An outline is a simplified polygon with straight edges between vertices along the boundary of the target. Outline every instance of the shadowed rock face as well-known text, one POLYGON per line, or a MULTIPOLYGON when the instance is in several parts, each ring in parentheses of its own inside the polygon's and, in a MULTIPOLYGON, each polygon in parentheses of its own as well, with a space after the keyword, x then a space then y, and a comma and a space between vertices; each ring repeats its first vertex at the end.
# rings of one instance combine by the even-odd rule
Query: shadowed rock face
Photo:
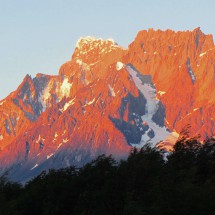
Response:
POLYGON ((148 126, 143 124, 143 122, 141 118, 141 116, 145 114, 145 108, 146 100, 140 92, 138 97, 134 97, 133 95, 129 93, 126 97, 121 99, 121 104, 119 109, 120 113, 120 118, 116 118, 109 116, 110 120, 113 122, 117 129, 118 129, 122 132, 126 139, 128 144, 132 143, 137 144, 139 144, 141 140, 142 135, 144 134, 147 129, 148 131, 148 126))
POLYGON ((152 120, 158 125, 162 127, 163 126, 165 126, 165 119, 166 115, 165 113, 165 109, 161 102, 159 100, 158 107, 158 108, 154 115, 153 114, 152 120))
POLYGON ((179 132, 184 125, 191 124, 192 128, 191 134, 199 133, 204 137, 214 133, 215 77, 215 51, 212 36, 203 34, 200 29, 185 32, 163 31, 150 29, 146 31, 140 31, 133 42, 129 46, 127 51, 111 40, 101 40, 90 37, 86 38, 81 38, 78 42, 71 60, 62 65, 58 76, 51 76, 39 74, 33 79, 27 75, 19 87, 6 98, 0 102, 0 145, 2 149, 0 153, 0 166, 2 173, 9 168, 11 179, 24 181, 39 173, 43 169, 64 167, 71 165, 82 165, 98 155, 103 153, 110 154, 120 157, 126 156, 131 146, 141 146, 149 142, 153 144, 167 137, 171 131, 179 132), (26 140, 29 144, 26 150, 26 140))

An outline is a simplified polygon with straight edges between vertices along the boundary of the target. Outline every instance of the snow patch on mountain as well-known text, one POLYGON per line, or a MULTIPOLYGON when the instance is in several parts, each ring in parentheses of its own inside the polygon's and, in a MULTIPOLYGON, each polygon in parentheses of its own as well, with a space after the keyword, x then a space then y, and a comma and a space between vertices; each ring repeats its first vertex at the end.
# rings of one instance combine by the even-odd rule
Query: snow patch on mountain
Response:
POLYGON ((152 118, 153 114, 157 111, 158 105, 156 99, 156 89, 149 83, 142 83, 142 80, 137 76, 137 72, 130 66, 126 66, 126 68, 129 73, 132 77, 134 81, 135 84, 142 94, 143 94, 147 101, 146 107, 146 111, 148 118, 152 118))
MULTIPOLYGON (((149 129, 142 135, 140 143, 137 147, 141 147, 143 146, 147 143, 151 143, 153 145, 167 138, 170 134, 167 130, 165 126, 161 127, 155 123, 152 119, 152 118, 158 109, 159 107, 158 102, 159 102, 156 98, 156 90, 153 85, 149 82, 145 82, 139 78, 138 73, 131 65, 126 65, 126 70, 128 71, 132 78, 136 86, 144 96, 147 102, 146 103, 146 112, 145 114, 141 116, 142 121, 149 126, 149 129), (150 135, 150 133, 154 133, 154 135, 150 135)), ((136 144, 133 145, 136 146, 136 144)))
POLYGON ((69 97, 70 93, 70 90, 72 86, 72 85, 73 84, 68 82, 68 78, 65 78, 63 81, 62 85, 60 87, 61 98, 63 98, 65 95, 65 97, 69 97))
POLYGON ((85 103, 87 104, 83 105, 86 106, 93 104, 95 102, 95 98, 94 98, 90 101, 85 103))
POLYGON ((198 108, 194 108, 193 110, 194 112, 200 109, 198 108))
POLYGON ((36 164, 30 169, 32 170, 36 168, 37 166, 38 168, 38 164, 36 164))
POLYGON ((38 101, 41 105, 42 107, 41 112, 44 112, 46 109, 46 105, 42 97, 43 97, 42 93, 39 93, 38 100, 38 101))
POLYGON ((5 100, 3 100, 0 104, 0 106, 4 104, 5 102, 5 100))
POLYGON ((156 92, 161 96, 165 94, 167 92, 161 91, 156 92))
POLYGON ((47 155, 47 159, 51 158, 54 154, 55 153, 50 153, 52 154, 47 155))
POLYGON ((145 116, 141 116, 142 120, 147 120, 147 122, 149 126, 149 127, 155 134, 153 138, 150 138, 148 134, 148 132, 145 132, 144 136, 143 134, 141 140, 141 141, 139 145, 141 147, 145 145, 147 143, 149 143, 153 145, 154 146, 159 142, 165 140, 171 133, 167 131, 166 127, 161 127, 159 126, 150 119, 146 119, 148 118, 145 116))
POLYGON ((69 107, 75 103, 75 98, 72 99, 64 104, 64 106, 61 110, 60 108, 60 111, 63 112, 69 108, 67 107, 69 107))
POLYGON ((95 41, 96 39, 95 38, 91 36, 86 36, 88 37, 80 37, 76 43, 76 48, 81 48, 82 43, 83 44, 86 44, 90 42, 91 41, 95 41))
POLYGON ((43 95, 43 101, 47 101, 50 97, 51 93, 50 95, 50 88, 48 87, 44 90, 43 95))
POLYGON ((118 61, 116 64, 116 69, 117 71, 121 70, 124 66, 124 64, 123 63, 118 61))
POLYGON ((38 143, 41 139, 42 141, 41 135, 40 137, 40 133, 36 141, 38 143))
POLYGON ((207 52, 203 52, 205 53, 201 53, 199 56, 201 57, 204 56, 207 52))
POLYGON ((81 66, 82 64, 82 60, 78 59, 77 58, 76 63, 81 66))
POLYGON ((69 141, 66 137, 66 139, 63 139, 63 143, 67 143, 69 141))
POLYGON ((112 88, 110 84, 108 84, 109 90, 112 97, 115 97, 116 95, 113 88, 112 88))
POLYGON ((64 143, 60 143, 57 147, 58 150, 62 145, 64 143))

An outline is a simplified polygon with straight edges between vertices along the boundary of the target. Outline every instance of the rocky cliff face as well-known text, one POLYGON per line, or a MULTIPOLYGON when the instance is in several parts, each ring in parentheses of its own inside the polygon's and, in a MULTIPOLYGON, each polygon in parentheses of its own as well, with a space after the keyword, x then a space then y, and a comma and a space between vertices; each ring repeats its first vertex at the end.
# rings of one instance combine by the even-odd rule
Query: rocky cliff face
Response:
POLYGON ((164 142, 168 148, 172 146, 173 132, 180 132, 181 128, 189 123, 192 127, 192 134, 200 133, 204 137, 214 133, 214 90, 215 54, 213 40, 211 35, 204 35, 198 28, 191 32, 175 32, 170 30, 164 31, 150 29, 146 31, 140 31, 128 49, 124 49, 111 40, 103 40, 90 37, 80 39, 77 44, 71 60, 62 65, 58 76, 51 76, 39 74, 34 78, 26 76, 19 88, 0 103, 0 144, 2 148, 0 154, 1 172, 9 170, 10 179, 24 181, 34 176, 44 169, 65 167, 71 165, 82 165, 93 158, 102 153, 113 154, 118 157, 126 156, 132 145, 140 147, 147 143, 155 144, 163 139, 172 140, 164 142))
POLYGON ((181 32, 175 32, 170 30, 164 31, 150 29, 147 31, 140 31, 137 35, 134 41, 129 47, 128 53, 126 61, 133 64, 142 74, 150 74, 157 90, 157 95, 166 109, 166 119, 165 124, 171 130, 175 129, 178 133, 186 124, 190 124, 192 127, 191 131, 192 135, 200 133, 204 139, 208 135, 213 135, 214 131, 214 108, 215 81, 214 77, 215 71, 215 47, 213 41, 212 35, 204 35, 199 28, 191 31, 181 32))

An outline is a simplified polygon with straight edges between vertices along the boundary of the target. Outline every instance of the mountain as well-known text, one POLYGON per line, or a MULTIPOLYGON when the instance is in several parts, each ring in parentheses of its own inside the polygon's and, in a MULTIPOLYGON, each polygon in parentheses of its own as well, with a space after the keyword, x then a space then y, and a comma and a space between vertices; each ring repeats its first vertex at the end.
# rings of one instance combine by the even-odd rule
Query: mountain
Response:
POLYGON ((187 124, 191 124, 191 135, 201 134, 202 138, 213 135, 214 131, 214 97, 215 51, 212 35, 206 35, 198 28, 192 31, 176 32, 169 30, 164 31, 151 29, 140 31, 126 50, 110 39, 108 40, 96 39, 92 37, 80 38, 77 43, 71 60, 62 65, 57 76, 52 76, 40 74, 33 78, 27 75, 17 90, 13 92, 0 102, 0 144, 1 148, 0 157, 0 163, 1 173, 8 172, 10 179, 23 182, 38 174, 43 170, 51 168, 59 168, 72 165, 81 166, 102 153, 112 154, 121 159, 127 155, 132 146, 140 147, 147 143, 154 145, 161 141, 164 148, 170 149, 182 128, 187 124))
POLYGON ((192 31, 180 32, 175 32, 170 30, 164 31, 154 31, 152 28, 147 31, 140 31, 133 42, 129 47, 128 56, 127 61, 131 63, 143 74, 148 74, 152 76, 153 83, 154 83, 158 92, 158 96, 165 108, 166 112, 166 124, 170 130, 175 129, 178 133, 187 123, 192 126, 191 135, 201 134, 203 138, 210 136, 214 133, 214 113, 215 90, 214 86, 215 76, 215 49, 212 35, 206 35, 201 32, 200 27, 192 31))

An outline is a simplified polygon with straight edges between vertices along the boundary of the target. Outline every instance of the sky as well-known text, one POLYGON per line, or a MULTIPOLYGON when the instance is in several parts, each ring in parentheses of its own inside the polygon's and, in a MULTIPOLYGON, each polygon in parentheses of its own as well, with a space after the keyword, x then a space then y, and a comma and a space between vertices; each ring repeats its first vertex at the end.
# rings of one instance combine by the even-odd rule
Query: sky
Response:
POLYGON ((105 39, 112 38, 120 45, 127 47, 134 39, 138 31, 150 28, 159 29, 188 30, 192 30, 199 26, 205 34, 210 34, 215 35, 215 0, 0 0, 0 100, 7 96, 11 92, 15 90, 22 81, 27 73, 33 77, 38 73, 51 74, 56 75, 61 65, 70 59, 73 53, 77 41, 80 37, 91 36, 105 39))

